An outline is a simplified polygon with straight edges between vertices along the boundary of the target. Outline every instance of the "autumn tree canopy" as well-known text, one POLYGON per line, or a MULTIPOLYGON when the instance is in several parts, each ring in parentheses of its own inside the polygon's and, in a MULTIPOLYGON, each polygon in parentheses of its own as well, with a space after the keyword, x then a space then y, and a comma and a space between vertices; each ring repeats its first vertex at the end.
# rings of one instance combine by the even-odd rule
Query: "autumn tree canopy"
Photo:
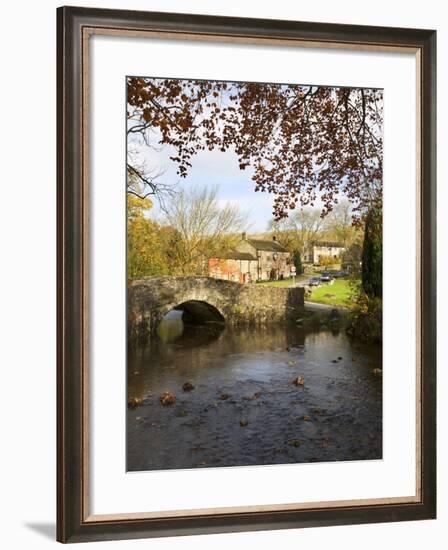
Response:
MULTIPOLYGON (((372 206, 378 207, 381 203, 382 175, 382 91, 373 89, 343 88, 316 86, 218 82, 134 77, 128 79, 128 137, 149 147, 171 146, 174 153, 170 158, 176 164, 179 177, 186 177, 194 156, 204 149, 235 150, 240 169, 252 168, 255 191, 273 193, 273 214, 277 220, 287 217, 288 211, 301 206, 312 206, 318 198, 323 202, 323 216, 331 211, 341 195, 345 195, 351 202, 355 215, 362 215, 372 206)), ((155 194, 166 184, 160 174, 154 174, 154 167, 141 166, 128 158, 128 174, 136 176, 144 195, 155 194)), ((135 194, 132 184, 128 184, 128 190, 135 194)))

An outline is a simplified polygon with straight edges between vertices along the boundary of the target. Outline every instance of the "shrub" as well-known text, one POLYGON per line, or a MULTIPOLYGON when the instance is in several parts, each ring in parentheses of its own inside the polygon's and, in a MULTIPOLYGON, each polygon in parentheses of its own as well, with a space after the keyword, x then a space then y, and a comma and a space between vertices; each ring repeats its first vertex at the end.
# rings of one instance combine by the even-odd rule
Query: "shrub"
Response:
POLYGON ((358 295, 355 306, 350 312, 349 321, 347 329, 347 333, 354 338, 364 341, 374 343, 382 343, 382 299, 368 296, 365 292, 361 290, 358 295))
POLYGON ((330 255, 331 256, 320 256, 319 261, 319 265, 327 267, 330 266, 335 266, 340 265, 340 256, 334 257, 330 255))
POLYGON ((293 253, 293 263, 296 269, 296 274, 299 275, 303 274, 304 271, 303 268, 300 251, 296 250, 293 253))

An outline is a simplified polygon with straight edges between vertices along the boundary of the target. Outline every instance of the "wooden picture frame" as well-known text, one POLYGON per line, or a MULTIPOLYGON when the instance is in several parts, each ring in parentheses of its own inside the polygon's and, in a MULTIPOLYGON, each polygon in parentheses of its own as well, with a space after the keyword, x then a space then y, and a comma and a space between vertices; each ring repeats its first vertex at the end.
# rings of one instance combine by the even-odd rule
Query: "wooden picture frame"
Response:
POLYGON ((58 107, 57 148, 58 309, 57 422, 58 451, 57 508, 57 539, 61 542, 74 542, 306 527, 427 519, 436 518, 436 31, 429 30, 342 25, 289 21, 234 18, 212 16, 61 7, 58 11, 57 103, 58 107), (184 514, 124 514, 120 517, 91 515, 89 507, 88 458, 88 423, 89 342, 88 338, 89 288, 88 168, 89 146, 87 138, 88 58, 89 37, 93 34, 180 38, 256 44, 270 44, 401 52, 415 54, 418 71, 417 88, 418 94, 417 171, 419 206, 417 228, 418 271, 417 356, 417 493, 414 498, 399 497, 361 503, 343 502, 253 509, 207 513, 192 510, 184 514))

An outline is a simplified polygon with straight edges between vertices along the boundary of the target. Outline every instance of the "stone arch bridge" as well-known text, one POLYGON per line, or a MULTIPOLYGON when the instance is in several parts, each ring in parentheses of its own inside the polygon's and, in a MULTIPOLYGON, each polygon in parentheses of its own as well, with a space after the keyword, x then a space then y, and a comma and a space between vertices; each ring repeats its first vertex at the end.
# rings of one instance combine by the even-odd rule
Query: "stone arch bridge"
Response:
POLYGON ((128 286, 128 340, 146 340, 149 335, 156 330, 157 326, 166 313, 174 309, 184 311, 184 318, 192 322, 217 322, 238 325, 253 325, 291 320, 296 320, 304 311, 304 289, 299 287, 290 288, 265 286, 256 284, 245 284, 205 277, 151 277, 130 280, 128 286))

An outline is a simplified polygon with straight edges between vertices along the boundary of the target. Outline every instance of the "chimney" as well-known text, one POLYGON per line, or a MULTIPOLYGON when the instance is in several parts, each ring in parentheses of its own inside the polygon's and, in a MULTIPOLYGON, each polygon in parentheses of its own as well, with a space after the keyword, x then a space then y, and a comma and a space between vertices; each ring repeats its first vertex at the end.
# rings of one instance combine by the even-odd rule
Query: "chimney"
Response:
POLYGON ((247 238, 246 232, 242 232, 242 236, 241 234, 242 240, 246 240, 247 238))
POLYGON ((273 241, 276 241, 276 237, 274 234, 273 239, 273 241))

